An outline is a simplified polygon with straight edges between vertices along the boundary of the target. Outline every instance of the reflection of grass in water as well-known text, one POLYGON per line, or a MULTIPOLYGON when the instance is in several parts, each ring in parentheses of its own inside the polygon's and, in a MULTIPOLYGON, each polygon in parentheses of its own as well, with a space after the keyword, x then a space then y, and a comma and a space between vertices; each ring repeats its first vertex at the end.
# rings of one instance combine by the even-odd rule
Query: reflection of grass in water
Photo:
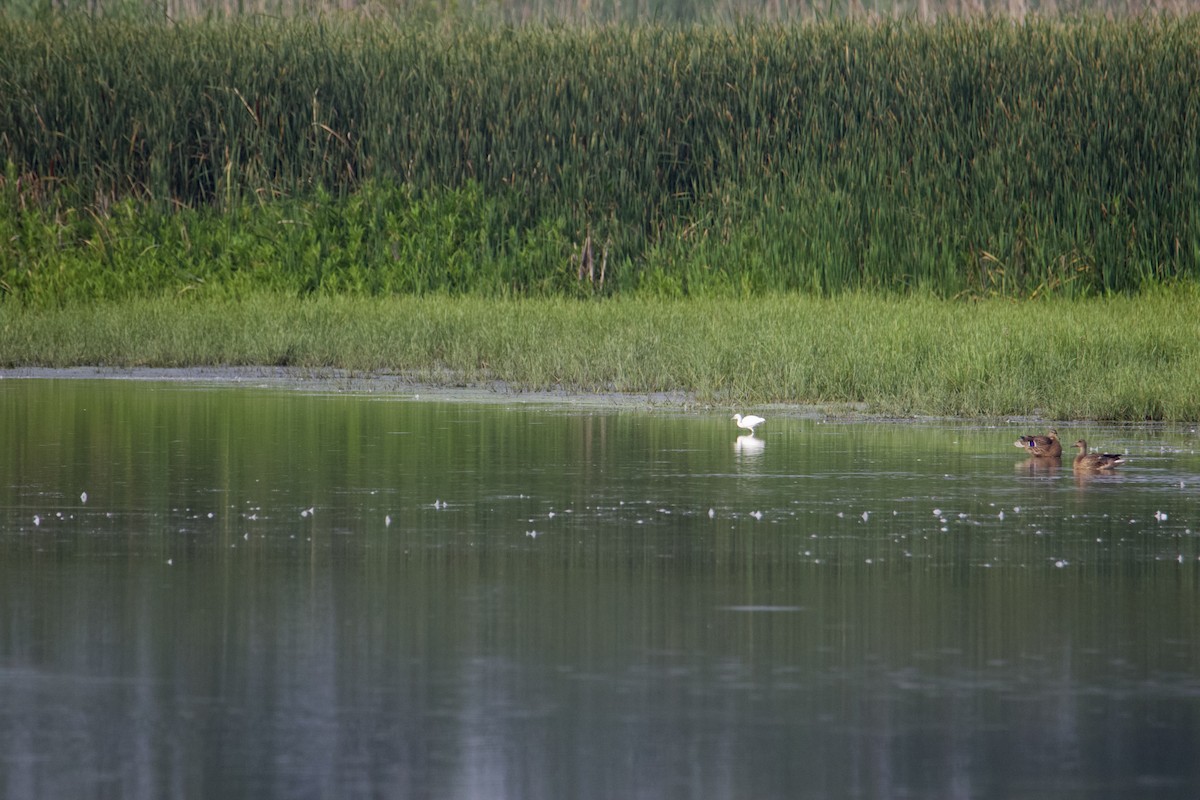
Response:
POLYGON ((1183 289, 1125 299, 962 302, 853 296, 827 300, 782 295, 758 300, 503 301, 439 297, 380 299, 317 298, 305 301, 259 294, 240 300, 143 300, 52 310, 5 308, 0 363, 7 365, 275 365, 405 371, 425 381, 452 383, 500 380, 518 387, 627 392, 691 391, 702 401, 749 403, 865 403, 875 412, 956 415, 1040 414, 1060 418, 1200 420, 1200 324, 1195 315, 1197 291, 1183 289))

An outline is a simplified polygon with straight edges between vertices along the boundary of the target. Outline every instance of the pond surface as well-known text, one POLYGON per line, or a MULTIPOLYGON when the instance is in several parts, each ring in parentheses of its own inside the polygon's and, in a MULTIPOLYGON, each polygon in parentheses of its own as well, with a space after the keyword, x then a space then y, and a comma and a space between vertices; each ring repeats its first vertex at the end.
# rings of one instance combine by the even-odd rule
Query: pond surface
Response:
POLYGON ((733 798, 1194 798, 1200 778, 1200 438, 1192 427, 1120 427, 1059 423, 1064 439, 1130 455, 1116 474, 1077 479, 1070 468, 1027 463, 1012 441, 1044 425, 840 422, 769 413, 755 441, 739 440, 727 409, 707 413, 424 401, 401 397, 118 381, 0 379, 0 795, 15 798, 733 798))

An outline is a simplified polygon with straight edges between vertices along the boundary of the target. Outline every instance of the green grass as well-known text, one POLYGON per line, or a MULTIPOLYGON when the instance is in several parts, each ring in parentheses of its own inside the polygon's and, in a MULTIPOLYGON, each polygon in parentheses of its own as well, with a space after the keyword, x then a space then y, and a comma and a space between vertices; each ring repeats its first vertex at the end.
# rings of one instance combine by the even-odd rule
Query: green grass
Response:
POLYGON ((881 290, 955 296, 1096 295, 1200 278, 1200 19, 945 22, 930 26, 894 21, 799 24, 490 27, 419 16, 203 19, 177 24, 66 15, 30 20, 0 15, 0 159, 9 163, 0 208, 0 281, 15 291, 25 274, 59 274, 72 258, 93 258, 89 290, 61 284, 46 295, 128 296, 142 286, 133 257, 185 262, 187 243, 167 229, 195 231, 195 215, 215 210, 227 215, 230 269, 245 270, 258 240, 256 270, 321 270, 297 280, 301 292, 358 284, 366 294, 431 291, 534 295, 574 292, 558 279, 587 236, 608 248, 614 278, 603 291, 687 295, 881 290), (372 274, 391 265, 396 223, 371 210, 375 200, 403 211, 401 196, 447 220, 465 197, 462 232, 477 239, 442 243, 467 274, 395 285, 372 274), (287 217, 364 243, 343 262, 327 258, 317 230, 293 253, 268 222, 287 217), (63 245, 23 267, 12 236, 47 225, 63 245), (481 250, 509 260, 501 271, 470 273, 481 250), (351 207, 362 192, 373 193, 364 213, 351 207))
POLYGON ((277 295, 253 294, 243 299, 141 300, 47 310, 0 307, 0 363, 7 367, 88 365, 133 366, 272 365, 402 373, 418 381, 454 385, 501 381, 520 389, 560 388, 583 392, 686 392, 705 403, 864 404, 873 413, 972 416, 1035 414, 1053 418, 1199 420, 1200 416, 1200 292, 1183 289, 1128 298, 1077 300, 951 302, 925 297, 895 299, 852 294, 835 299, 776 297, 748 300, 613 299, 601 301, 317 297, 301 301, 277 295))
POLYGON ((523 25, 562 22, 597 24, 618 21, 633 23, 716 23, 747 19, 795 21, 846 17, 870 19, 926 16, 926 20, 950 17, 1003 16, 1019 18, 1034 14, 1046 16, 1089 14, 1113 17, 1190 13, 1186 0, 1043 0, 976 0, 966 3, 955 0, 747 0, 5 0, 6 13, 33 18, 73 11, 126 19, 161 18, 180 20, 210 17, 328 15, 350 12, 372 17, 397 14, 440 19, 453 15, 487 22, 523 25))
POLYGON ((1057 21, 743 23, 727 25, 482 25, 423 15, 209 18, 173 25, 139 18, 0 14, 0 365, 272 365, 398 372, 432 382, 505 382, 516 387, 629 392, 686 391, 702 402, 865 404, 876 413, 1194 420, 1200 418, 1200 79, 1200 17, 1057 21), (606 271, 603 286, 577 280, 580 249, 589 236, 606 271))

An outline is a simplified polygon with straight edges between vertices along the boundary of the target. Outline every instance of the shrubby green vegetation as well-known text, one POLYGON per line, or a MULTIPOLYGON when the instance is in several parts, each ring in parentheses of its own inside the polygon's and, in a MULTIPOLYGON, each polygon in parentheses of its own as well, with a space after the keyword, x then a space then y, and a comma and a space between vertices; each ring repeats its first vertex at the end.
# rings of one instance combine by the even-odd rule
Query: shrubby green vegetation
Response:
POLYGON ((1105 294, 1197 279, 1200 256, 1200 21, 1193 17, 1114 21, 833 22, 799 26, 753 22, 726 26, 484 26, 423 17, 210 18, 177 23, 65 15, 31 19, 0 16, 0 156, 8 165, 0 202, 0 289, 7 301, 43 305, 198 290, 236 293, 249 286, 293 293, 548 295, 636 293, 660 296, 758 296, 779 291, 824 295, 863 290, 959 297, 1105 294), (578 285, 578 259, 587 240, 607 279, 578 285))
POLYGON ((502 296, 514 294, 567 295, 581 291, 567 254, 571 249, 562 218, 544 220, 529 230, 501 224, 497 200, 485 196, 477 183, 459 189, 431 192, 418 199, 407 185, 383 188, 370 185, 338 198, 320 190, 301 200, 286 198, 263 204, 237 204, 227 209, 206 207, 157 214, 131 198, 115 201, 103 215, 70 210, 54 218, 36 207, 0 218, 0 237, 8 265, 0 288, 29 305, 40 306, 165 294, 194 293, 234 296, 244 292, 266 290, 300 296, 316 293, 365 295, 445 293, 502 296))

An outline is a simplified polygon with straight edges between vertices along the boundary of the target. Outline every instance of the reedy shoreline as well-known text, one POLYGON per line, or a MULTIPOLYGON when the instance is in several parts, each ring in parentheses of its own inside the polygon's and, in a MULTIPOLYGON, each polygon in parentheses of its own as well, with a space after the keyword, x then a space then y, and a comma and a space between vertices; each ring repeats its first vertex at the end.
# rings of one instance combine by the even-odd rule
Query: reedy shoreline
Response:
POLYGON ((742 300, 609 299, 600 301, 540 299, 292 297, 257 293, 241 299, 143 299, 49 310, 0 306, 0 365, 10 368, 39 366, 186 367, 259 365, 401 374, 414 381, 441 386, 476 386, 498 381, 513 389, 636 394, 679 393, 705 404, 856 405, 871 414, 988 417, 1016 415, 1061 419, 1197 421, 1200 413, 1200 290, 1182 288, 1130 297, 1078 300, 952 302, 924 297, 843 296, 831 299, 784 295, 742 300))
POLYGON ((4 166, 0 189, 0 366, 145 366, 272 365, 404 374, 434 384, 504 384, 521 389, 632 393, 681 392, 707 403, 861 404, 876 414, 1200 420, 1200 231, 1196 216, 1200 161, 1196 17, 1142 21, 833 22, 810 25, 503 27, 398 19, 199 20, 177 25, 78 17, 21 20, 0 16, 9 101, 0 105, 4 166), (579 280, 580 247, 590 239, 607 281, 579 280))

